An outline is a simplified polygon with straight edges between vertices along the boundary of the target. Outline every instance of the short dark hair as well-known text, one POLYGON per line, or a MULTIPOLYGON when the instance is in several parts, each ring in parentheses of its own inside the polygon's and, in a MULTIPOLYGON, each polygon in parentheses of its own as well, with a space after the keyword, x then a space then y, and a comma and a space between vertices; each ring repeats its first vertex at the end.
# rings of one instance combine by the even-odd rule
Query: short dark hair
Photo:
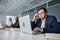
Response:
POLYGON ((37 12, 41 10, 42 8, 46 14, 47 13, 47 9, 43 7, 40 7, 37 11, 37 12))

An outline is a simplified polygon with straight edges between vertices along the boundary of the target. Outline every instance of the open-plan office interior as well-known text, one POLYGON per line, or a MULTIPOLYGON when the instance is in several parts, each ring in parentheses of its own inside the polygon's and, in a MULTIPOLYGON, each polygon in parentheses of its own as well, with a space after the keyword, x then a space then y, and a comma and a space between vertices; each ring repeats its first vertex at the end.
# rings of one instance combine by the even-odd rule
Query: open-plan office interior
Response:
MULTIPOLYGON (((60 40, 60 0, 0 0, 0 40, 60 40), (32 34, 30 35, 30 34, 23 32, 20 31, 21 29, 20 29, 22 27, 22 24, 21 23, 23 21, 27 22, 25 24, 23 23, 23 26, 25 26, 27 24, 27 26, 29 26, 29 24, 28 23, 30 22, 32 24, 30 25, 32 28, 31 31, 34 31, 34 30, 32 30, 32 29, 34 29, 35 27, 34 28, 31 26, 33 24, 31 22, 34 16, 37 12, 40 12, 38 11, 41 7, 44 7, 42 8, 44 11, 46 13, 44 8, 46 8, 47 9, 47 15, 49 15, 52 16, 52 18, 50 18, 47 20, 47 26, 49 26, 49 27, 45 27, 48 28, 48 29, 45 30, 43 29, 44 32, 41 33, 39 34, 40 33, 36 34, 36 35, 32 34), (22 20, 24 16, 27 20, 25 21, 25 20, 22 20), (48 30, 49 28, 53 28, 53 29, 50 29, 49 31, 45 31, 48 30), (53 18, 54 17, 56 18, 57 22, 55 21, 55 19, 53 18), (29 15, 29 18, 25 17, 26 16, 29 15), (53 28, 53 25, 54 25, 54 27, 56 27, 56 28, 53 28), (49 21, 52 21, 52 22, 49 22, 49 21), (53 21, 54 21, 54 24, 53 24, 53 21), (21 17, 22 19, 20 20, 21 17), (30 18, 30 20, 28 20, 30 18), (50 30, 52 30, 52 31, 50 31, 50 30), (58 26, 58 27, 55 26, 58 26), (52 20, 54 20, 52 21, 52 20), (28 21, 30 21, 28 22, 28 21), (50 27, 50 26, 52 26, 50 27), (45 33, 45 32, 47 32, 45 33), (51 24, 50 23, 51 23, 51 24), (56 28, 57 28, 57 29, 56 28), (56 30, 55 29, 56 29, 56 30), (50 32, 49 31, 50 31, 50 32), (51 32, 51 33, 50 33, 51 32)), ((39 23, 40 21, 34 25, 38 25, 39 26, 39 23)), ((28 30, 30 30, 27 28, 27 29, 23 29, 23 30, 27 30, 28 29, 28 30)), ((42 25, 46 25, 46 23, 42 25)), ((40 25, 41 26, 42 24, 40 25)), ((35 26, 33 25, 33 26, 35 26)), ((38 18, 37 18, 38 19, 38 18)), ((45 20, 46 21, 46 20, 45 20)), ((27 32, 27 31, 26 31, 27 32)), ((29 32, 30 33, 30 32, 29 32)))

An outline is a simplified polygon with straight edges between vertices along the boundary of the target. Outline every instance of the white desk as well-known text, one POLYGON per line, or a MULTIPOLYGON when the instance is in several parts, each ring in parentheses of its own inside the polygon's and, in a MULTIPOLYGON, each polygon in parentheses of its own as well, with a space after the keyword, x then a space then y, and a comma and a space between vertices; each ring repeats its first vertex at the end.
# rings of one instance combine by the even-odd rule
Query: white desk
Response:
POLYGON ((50 34, 52 33, 48 34, 50 33, 44 34, 40 34, 34 35, 30 35, 20 32, 21 31, 17 28, 14 28, 14 31, 13 29, 11 30, 6 29, 4 30, 5 29, 2 30, 1 28, 0 33, 0 40, 60 40, 60 34, 50 34))
POLYGON ((15 29, 11 31, 0 31, 0 40, 46 40, 48 39, 45 39, 44 34, 34 35, 30 35, 20 32, 20 30, 19 29, 15 29))

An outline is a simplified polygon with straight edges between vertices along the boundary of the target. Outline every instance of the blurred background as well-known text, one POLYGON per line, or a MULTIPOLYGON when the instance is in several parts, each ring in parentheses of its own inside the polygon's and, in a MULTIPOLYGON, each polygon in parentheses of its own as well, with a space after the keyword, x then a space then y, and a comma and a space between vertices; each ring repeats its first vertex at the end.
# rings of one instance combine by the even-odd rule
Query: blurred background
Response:
POLYGON ((0 0, 0 23, 3 22, 6 26, 7 21, 8 23, 8 18, 12 18, 13 23, 15 23, 15 16, 17 16, 21 17, 29 14, 31 19, 33 18, 33 16, 37 11, 39 7, 43 7, 47 8, 48 12, 48 15, 52 15, 56 16, 58 22, 60 22, 60 0, 0 0))

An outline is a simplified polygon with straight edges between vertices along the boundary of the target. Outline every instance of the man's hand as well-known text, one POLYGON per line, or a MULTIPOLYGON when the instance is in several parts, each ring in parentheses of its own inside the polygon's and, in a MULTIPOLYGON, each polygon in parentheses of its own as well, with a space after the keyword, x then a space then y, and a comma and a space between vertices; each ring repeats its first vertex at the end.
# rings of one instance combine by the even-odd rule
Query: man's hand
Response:
POLYGON ((40 32, 43 32, 43 30, 44 29, 40 28, 40 32))
POLYGON ((36 27, 35 29, 34 27, 34 32, 43 32, 43 29, 42 29, 38 27, 36 27))
POLYGON ((32 21, 36 21, 35 20, 38 16, 38 14, 36 13, 33 18, 32 21))

